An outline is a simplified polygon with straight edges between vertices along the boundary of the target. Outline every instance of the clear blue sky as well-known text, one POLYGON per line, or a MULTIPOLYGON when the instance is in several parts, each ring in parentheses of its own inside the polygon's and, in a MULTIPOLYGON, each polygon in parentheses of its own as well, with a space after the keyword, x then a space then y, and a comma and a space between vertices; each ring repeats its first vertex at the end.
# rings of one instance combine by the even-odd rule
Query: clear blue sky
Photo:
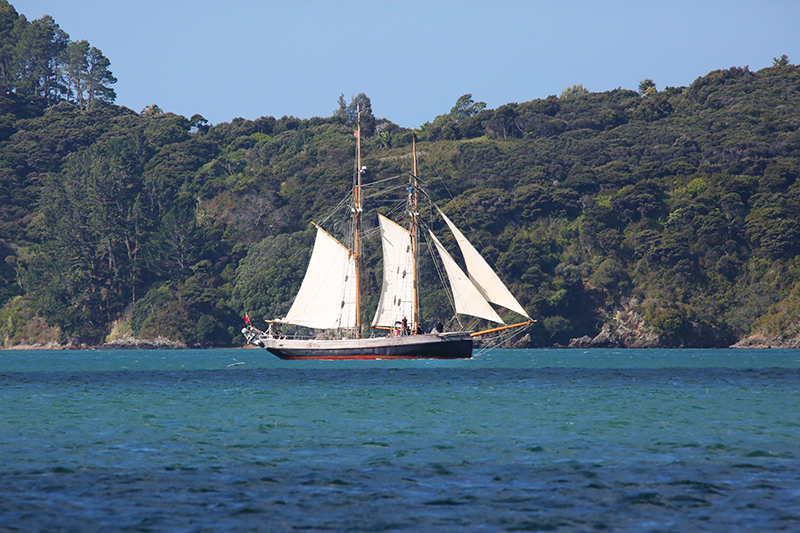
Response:
POLYGON ((543 98, 579 83, 594 93, 619 87, 637 90, 639 80, 652 78, 659 88, 688 85, 711 70, 747 65, 753 71, 772 65, 772 58, 786 53, 793 64, 800 63, 800 2, 787 0, 721 1, 488 1, 278 0, 9 0, 30 21, 49 13, 73 40, 86 39, 109 57, 116 78, 117 103, 140 112, 148 103, 188 117, 198 112, 214 124, 238 117, 253 119, 262 116, 331 117, 341 92, 348 98, 362 92, 370 97, 375 115, 412 128, 449 111, 458 97, 466 93, 494 108, 507 103, 543 98))

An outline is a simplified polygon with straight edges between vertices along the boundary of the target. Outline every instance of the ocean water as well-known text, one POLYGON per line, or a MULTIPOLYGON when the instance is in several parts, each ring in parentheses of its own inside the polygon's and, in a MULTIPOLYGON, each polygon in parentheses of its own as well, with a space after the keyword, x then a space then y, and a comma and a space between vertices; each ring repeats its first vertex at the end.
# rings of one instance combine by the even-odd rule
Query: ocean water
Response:
POLYGON ((262 350, 188 350, 176 351, 0 351, 0 531, 708 531, 800 531, 800 350, 494 350, 465 361, 280 361, 262 350))

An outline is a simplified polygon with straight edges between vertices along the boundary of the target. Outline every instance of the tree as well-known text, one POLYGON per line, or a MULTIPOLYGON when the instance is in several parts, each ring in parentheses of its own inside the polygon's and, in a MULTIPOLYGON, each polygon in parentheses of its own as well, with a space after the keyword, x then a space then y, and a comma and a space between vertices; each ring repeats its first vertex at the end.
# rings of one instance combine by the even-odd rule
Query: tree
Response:
POLYGON ((645 95, 652 89, 654 92, 656 89, 656 85, 652 79, 644 79, 639 82, 638 91, 641 95, 645 95))
POLYGON ((87 107, 91 108, 95 102, 100 102, 110 104, 114 102, 116 98, 116 92, 109 86, 118 82, 109 68, 110 62, 97 47, 91 47, 88 53, 87 94, 87 107))
POLYGON ((110 62, 97 47, 91 47, 86 39, 68 44, 66 51, 67 60, 64 68, 66 76, 68 94, 81 110, 89 110, 96 102, 113 103, 116 97, 115 91, 109 86, 117 82, 110 69, 110 62))
POLYGON ((76 104, 80 110, 85 109, 86 103, 87 80, 89 71, 89 64, 88 60, 89 48, 89 43, 85 40, 75 42, 71 42, 68 46, 66 52, 66 59, 64 67, 64 73, 67 86, 67 92, 68 98, 76 104))
POLYGON ((113 103, 117 95, 109 86, 117 82, 109 68, 110 62, 99 49, 90 46, 86 40, 70 42, 68 34, 62 30, 52 17, 48 15, 29 23, 24 15, 18 15, 6 0, 0 0, 0 89, 29 97, 42 98, 48 107, 66 99, 76 104, 80 110, 86 110, 96 102, 113 103))
POLYGON ((495 112, 492 118, 484 122, 484 127, 487 134, 494 138, 506 139, 514 130, 514 125, 517 117, 516 104, 506 104, 498 108, 495 112))
POLYGON ((0 0, 0 89, 7 91, 13 86, 12 74, 14 61, 13 60, 14 50, 17 39, 13 34, 15 26, 19 18, 19 16, 15 9, 5 0, 0 0))
POLYGON ((66 89, 61 82, 59 71, 59 62, 68 42, 68 35, 60 29, 51 16, 47 15, 28 24, 24 16, 20 16, 15 22, 11 37, 14 42, 6 69, 15 91, 20 94, 45 98, 49 106, 60 100, 66 89))
POLYGON ((53 105, 62 100, 67 91, 59 71, 61 58, 69 43, 69 35, 61 29, 52 17, 48 15, 31 23, 42 35, 45 51, 40 68, 40 95, 46 99, 47 105, 53 105))
POLYGON ((362 120, 366 118, 374 120, 371 105, 371 101, 365 93, 360 93, 353 98, 351 96, 351 102, 348 108, 348 113, 349 121, 355 124, 357 120, 359 109, 361 114, 362 120))
POLYGON ((458 98, 455 105, 450 112, 450 118, 457 122, 476 115, 485 108, 487 104, 484 102, 475 102, 472 98, 472 94, 465 94, 458 98))
POLYGON ((347 103, 343 93, 340 93, 338 100, 338 108, 334 112, 334 117, 339 117, 347 120, 348 117, 347 112, 347 103))
POLYGON ((641 104, 635 109, 632 115, 634 119, 649 121, 653 121, 670 115, 674 110, 667 97, 659 94, 653 94, 654 88, 649 88, 648 93, 649 97, 643 100, 641 104))
POLYGON ((573 99, 588 95, 589 91, 580 84, 566 88, 562 92, 559 98, 566 99, 573 99))
POLYGON ((790 65, 788 55, 784 54, 779 58, 773 58, 773 66, 778 66, 780 67, 790 65))
POLYGON ((161 114, 163 114, 163 110, 156 104, 147 104, 140 114, 150 117, 161 114))
POLYGON ((374 123, 374 117, 372 113, 371 102, 368 96, 364 93, 360 93, 356 96, 351 96, 351 103, 346 105, 344 95, 341 93, 338 101, 339 107, 334 113, 334 116, 343 118, 347 123, 355 125, 357 120, 358 114, 360 109, 362 121, 362 129, 366 121, 372 120, 374 123))
POLYGON ((209 129, 208 120, 199 114, 194 114, 189 120, 189 127, 199 133, 207 133, 209 129))

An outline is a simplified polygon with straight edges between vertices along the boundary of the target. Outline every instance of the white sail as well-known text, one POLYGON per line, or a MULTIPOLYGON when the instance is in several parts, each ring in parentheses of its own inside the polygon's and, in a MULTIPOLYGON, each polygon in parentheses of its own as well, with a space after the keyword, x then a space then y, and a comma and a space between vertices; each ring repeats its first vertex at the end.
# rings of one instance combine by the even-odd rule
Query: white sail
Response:
POLYGON ((449 279, 457 313, 473 316, 504 324, 504 322, 489 304, 476 287, 445 249, 433 233, 429 231, 430 235, 440 255, 449 279))
POLYGON ((350 251, 318 226, 314 247, 306 274, 291 308, 282 322, 311 328, 324 329, 353 328, 356 324, 356 295, 355 258, 350 251))
POLYGON ((411 247, 411 237, 408 231, 386 217, 379 215, 379 221, 381 234, 383 257, 383 280, 380 298, 376 313, 372 322, 373 326, 392 327, 406 317, 409 324, 413 321, 414 301, 413 281, 414 277, 414 259, 411 247))
POLYGON ((528 314, 486 261, 453 223, 445 216, 443 212, 439 209, 441 215, 451 230, 462 253, 470 279, 486 300, 516 312, 525 317, 530 318, 528 314))

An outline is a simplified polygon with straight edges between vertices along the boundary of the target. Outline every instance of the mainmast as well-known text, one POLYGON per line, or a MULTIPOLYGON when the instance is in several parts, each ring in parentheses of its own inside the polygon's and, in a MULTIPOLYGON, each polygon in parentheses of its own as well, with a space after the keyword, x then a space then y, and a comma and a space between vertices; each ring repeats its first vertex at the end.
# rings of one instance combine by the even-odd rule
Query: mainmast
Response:
POLYGON ((362 208, 361 190, 362 188, 362 174, 364 170, 361 161, 361 138, 360 115, 360 106, 357 107, 357 151, 356 172, 354 178, 354 204, 353 209, 354 243, 355 281, 356 291, 355 305, 356 309, 355 324, 357 334, 357 338, 361 338, 361 314, 360 310, 361 304, 360 277, 360 228, 362 208))
POLYGON ((418 222, 418 195, 417 191, 418 181, 418 175, 416 145, 416 134, 412 131, 413 165, 413 174, 410 178, 409 183, 409 207, 411 223, 410 224, 410 234, 413 260, 414 264, 413 273, 413 311, 412 330, 415 334, 421 327, 421 319, 419 303, 418 284, 418 237, 419 233, 418 222))

